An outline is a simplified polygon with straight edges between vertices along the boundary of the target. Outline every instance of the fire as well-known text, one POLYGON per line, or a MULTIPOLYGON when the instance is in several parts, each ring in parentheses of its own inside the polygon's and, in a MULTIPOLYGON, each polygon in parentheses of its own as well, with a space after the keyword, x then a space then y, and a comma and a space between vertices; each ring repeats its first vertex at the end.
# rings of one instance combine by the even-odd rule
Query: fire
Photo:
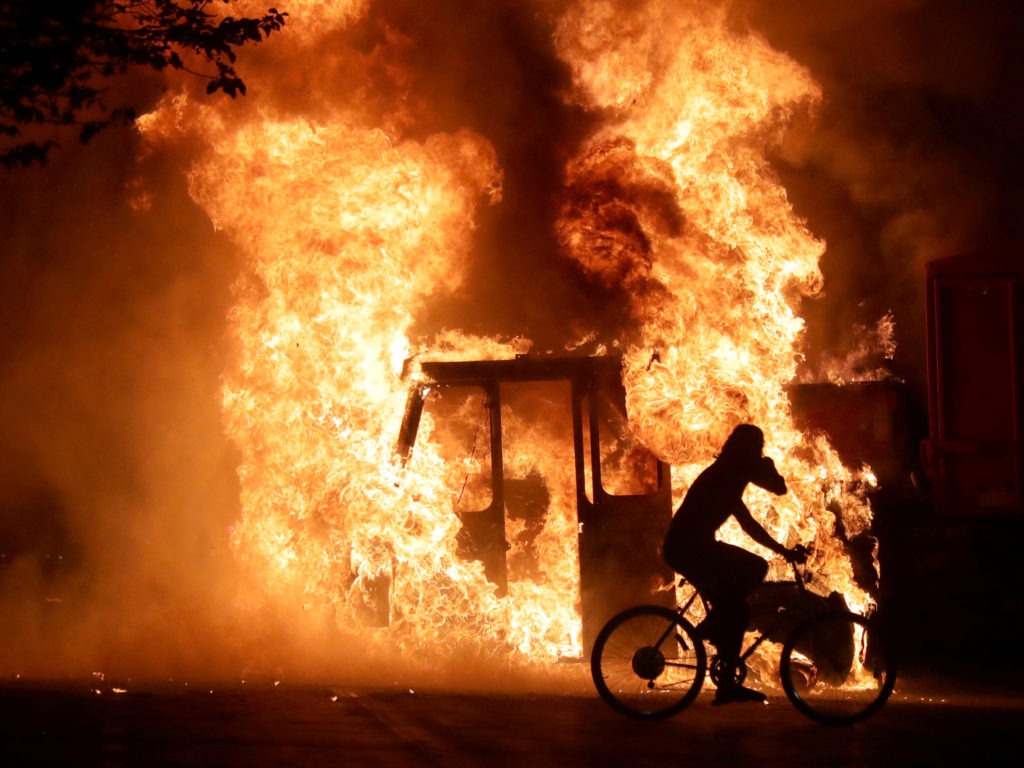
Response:
POLYGON ((852 330, 852 348, 843 356, 825 355, 815 380, 825 380, 835 384, 845 384, 856 382, 884 380, 889 375, 886 366, 881 361, 892 361, 896 347, 894 338, 895 322, 891 312, 883 316, 873 328, 857 323, 852 330))
MULTIPOLYGON (((479 459, 469 452, 454 467, 431 437, 446 427, 426 417, 415 452, 404 466, 394 452, 410 380, 406 359, 507 359, 530 348, 528 339, 477 337, 437 327, 426 339, 413 336, 426 307, 458 292, 475 257, 473 234, 483 206, 500 205, 503 170, 489 138, 469 129, 417 131, 414 99, 394 98, 410 75, 401 69, 401 35, 389 30, 372 52, 345 42, 344 34, 370 3, 290 2, 288 29, 259 53, 274 60, 250 73, 246 102, 222 106, 179 90, 139 123, 154 147, 187 135, 195 156, 187 176, 191 195, 247 259, 230 320, 236 355, 223 387, 224 429, 240 451, 241 517, 230 534, 233 548, 274 595, 310 608, 369 645, 432 659, 472 649, 532 664, 581 655, 574 482, 550 428, 513 408, 502 419, 522 447, 505 458, 508 472, 543 475, 553 511, 543 522, 509 521, 510 561, 530 562, 501 595, 478 563, 457 554, 458 504, 469 503, 464 479, 479 459), (323 91, 331 75, 346 78, 346 93, 323 91)), ((551 29, 553 44, 573 73, 573 90, 564 97, 603 120, 567 165, 556 233, 563 253, 596 288, 625 299, 620 337, 599 340, 622 348, 630 424, 640 439, 673 467, 677 498, 712 457, 734 425, 747 420, 761 425, 792 492, 778 500, 751 490, 751 509, 781 541, 814 545, 816 570, 858 608, 871 600, 855 583, 844 543, 870 525, 864 477, 845 469, 823 438, 801 434, 793 425, 785 387, 796 377, 803 322, 795 313, 796 298, 819 291, 822 245, 794 214, 767 158, 796 113, 811 113, 822 94, 808 73, 753 33, 730 28, 724 11, 711 3, 581 1, 566 4, 551 29)), ((564 344, 569 350, 597 332, 586 328, 564 344)))
MULTIPOLYGON (((865 531, 871 516, 864 498, 852 490, 864 480, 845 469, 825 441, 804 436, 794 427, 784 387, 796 377, 803 321, 794 314, 792 298, 820 291, 818 261, 824 248, 796 217, 766 157, 796 112, 812 110, 822 96, 809 73, 755 35, 730 30, 723 7, 705 3, 648 3, 628 14, 613 3, 579 4, 564 16, 557 31, 560 48, 574 66, 577 99, 587 108, 610 110, 613 116, 568 166, 569 193, 559 228, 565 249, 595 281, 629 289, 636 337, 627 353, 625 377, 633 426, 647 444, 670 463, 683 490, 713 457, 733 426, 745 420, 762 426, 792 492, 778 500, 752 489, 747 499, 760 520, 783 542, 811 542, 821 555, 815 567, 855 604, 864 607, 869 598, 853 586, 849 564, 833 536, 838 523, 848 537, 865 531)), ((737 526, 728 537, 750 547, 737 526)))

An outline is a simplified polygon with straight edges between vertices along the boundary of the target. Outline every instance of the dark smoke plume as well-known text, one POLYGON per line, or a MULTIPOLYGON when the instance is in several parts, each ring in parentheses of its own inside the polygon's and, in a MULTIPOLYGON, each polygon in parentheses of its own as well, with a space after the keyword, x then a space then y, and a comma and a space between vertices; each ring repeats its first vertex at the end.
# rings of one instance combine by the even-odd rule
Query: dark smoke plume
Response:
POLYGON ((872 325, 891 311, 895 322, 897 348, 892 369, 924 397, 924 266, 929 260, 1007 244, 1022 237, 1022 133, 1024 125, 1018 99, 1023 80, 1016 62, 1024 34, 1024 8, 1008 0, 965 3, 954 0, 872 0, 855 3, 740 0, 734 4, 736 24, 749 24, 763 33, 772 44, 809 67, 826 95, 817 122, 793 133, 776 162, 796 208, 829 246, 823 260, 825 298, 805 303, 811 363, 829 353, 840 354, 855 345, 849 330, 858 324, 872 325))

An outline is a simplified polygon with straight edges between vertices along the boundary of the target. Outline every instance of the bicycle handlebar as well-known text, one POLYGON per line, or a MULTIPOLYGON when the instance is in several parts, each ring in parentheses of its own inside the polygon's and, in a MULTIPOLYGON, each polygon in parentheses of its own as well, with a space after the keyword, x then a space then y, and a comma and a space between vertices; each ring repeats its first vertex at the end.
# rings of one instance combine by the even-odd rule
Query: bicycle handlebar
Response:
POLYGON ((810 550, 802 544, 798 544, 790 549, 786 560, 793 564, 805 564, 810 554, 810 550))
POLYGON ((795 582, 803 588, 808 580, 805 574, 806 569, 800 566, 806 566, 810 553, 809 547, 799 544, 792 548, 793 557, 786 557, 787 562, 790 566, 793 572, 795 582))

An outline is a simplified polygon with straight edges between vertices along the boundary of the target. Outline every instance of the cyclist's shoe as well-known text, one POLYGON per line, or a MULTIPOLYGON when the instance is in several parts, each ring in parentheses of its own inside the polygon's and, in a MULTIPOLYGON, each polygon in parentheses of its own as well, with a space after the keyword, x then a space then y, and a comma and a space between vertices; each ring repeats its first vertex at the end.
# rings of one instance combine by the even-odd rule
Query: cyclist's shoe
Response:
POLYGON ((712 705, 720 705, 739 702, 747 702, 764 703, 768 700, 764 694, 756 690, 739 685, 733 686, 724 686, 717 689, 712 705))

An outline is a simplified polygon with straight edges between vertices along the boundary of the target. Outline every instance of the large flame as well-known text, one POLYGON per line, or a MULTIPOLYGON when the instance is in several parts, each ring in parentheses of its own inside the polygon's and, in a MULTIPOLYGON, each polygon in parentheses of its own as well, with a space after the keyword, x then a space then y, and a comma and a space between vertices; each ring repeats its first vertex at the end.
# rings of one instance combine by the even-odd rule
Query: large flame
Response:
MULTIPOLYGON (((409 385, 402 362, 414 353, 433 359, 507 358, 530 347, 528 340, 473 337, 441 329, 425 341, 410 334, 426 305, 458 290, 474 257, 473 231, 482 205, 500 204, 503 172, 489 138, 469 130, 416 133, 413 101, 399 96, 404 75, 386 46, 370 51, 345 42, 344 31, 370 3, 295 2, 289 3, 289 28, 259 53, 273 64, 252 70, 247 102, 222 108, 180 90, 140 123, 155 144, 187 133, 198 148, 188 177, 192 196, 248 259, 231 319, 238 360, 226 377, 222 407, 227 431, 240 450, 241 513, 231 544, 273 594, 334 617, 338 627, 370 643, 430 659, 470 647, 535 664, 581 653, 573 477, 560 467, 550 428, 513 409, 504 419, 522 447, 505 458, 518 475, 543 474, 554 510, 537 531, 511 525, 509 539, 529 547, 533 563, 500 595, 478 564, 457 554, 459 487, 467 466, 450 467, 432 434, 443 427, 426 416, 412 461, 401 467, 392 456, 409 385), (331 75, 346 77, 346 93, 324 95, 331 75)), ((551 41, 574 75, 569 100, 599 119, 600 126, 566 164, 557 239, 584 279, 625 307, 618 338, 600 340, 622 347, 630 421, 638 436, 673 467, 677 499, 740 421, 760 424, 792 492, 778 500, 753 489, 747 498, 755 514, 780 541, 815 545, 815 571, 857 607, 871 600, 855 583, 846 544, 871 524, 861 476, 844 468, 822 437, 801 434, 794 426, 785 389, 796 375, 803 322, 795 313, 798 298, 819 290, 822 246, 794 214, 767 158, 796 112, 811 112, 822 95, 808 73, 753 33, 732 28, 717 4, 666 0, 636 3, 584 0, 560 5, 551 41)), ((753 547, 731 528, 726 536, 753 547)))
MULTIPOLYGON (((794 313, 795 298, 820 290, 818 262, 824 248, 795 215, 767 158, 795 111, 813 109, 821 94, 808 72, 752 34, 730 30, 722 7, 705 3, 650 3, 628 13, 613 3, 581 4, 565 15, 559 27, 559 45, 574 66, 579 100, 590 108, 610 110, 612 117, 568 167, 569 194, 560 228, 566 249, 595 280, 624 286, 631 294, 638 337, 626 357, 626 380, 633 426, 648 444, 673 465, 684 489, 711 459, 735 424, 749 421, 761 425, 793 491, 779 500, 752 489, 749 498, 762 522, 783 542, 812 542, 829 562, 816 564, 830 582, 862 607, 867 597, 852 587, 852 573, 833 536, 837 521, 847 539, 865 531, 871 520, 866 502, 850 490, 858 483, 823 440, 804 436, 794 427, 785 388, 796 377, 803 321, 794 313)), ((729 536, 743 542, 737 526, 729 536)))

